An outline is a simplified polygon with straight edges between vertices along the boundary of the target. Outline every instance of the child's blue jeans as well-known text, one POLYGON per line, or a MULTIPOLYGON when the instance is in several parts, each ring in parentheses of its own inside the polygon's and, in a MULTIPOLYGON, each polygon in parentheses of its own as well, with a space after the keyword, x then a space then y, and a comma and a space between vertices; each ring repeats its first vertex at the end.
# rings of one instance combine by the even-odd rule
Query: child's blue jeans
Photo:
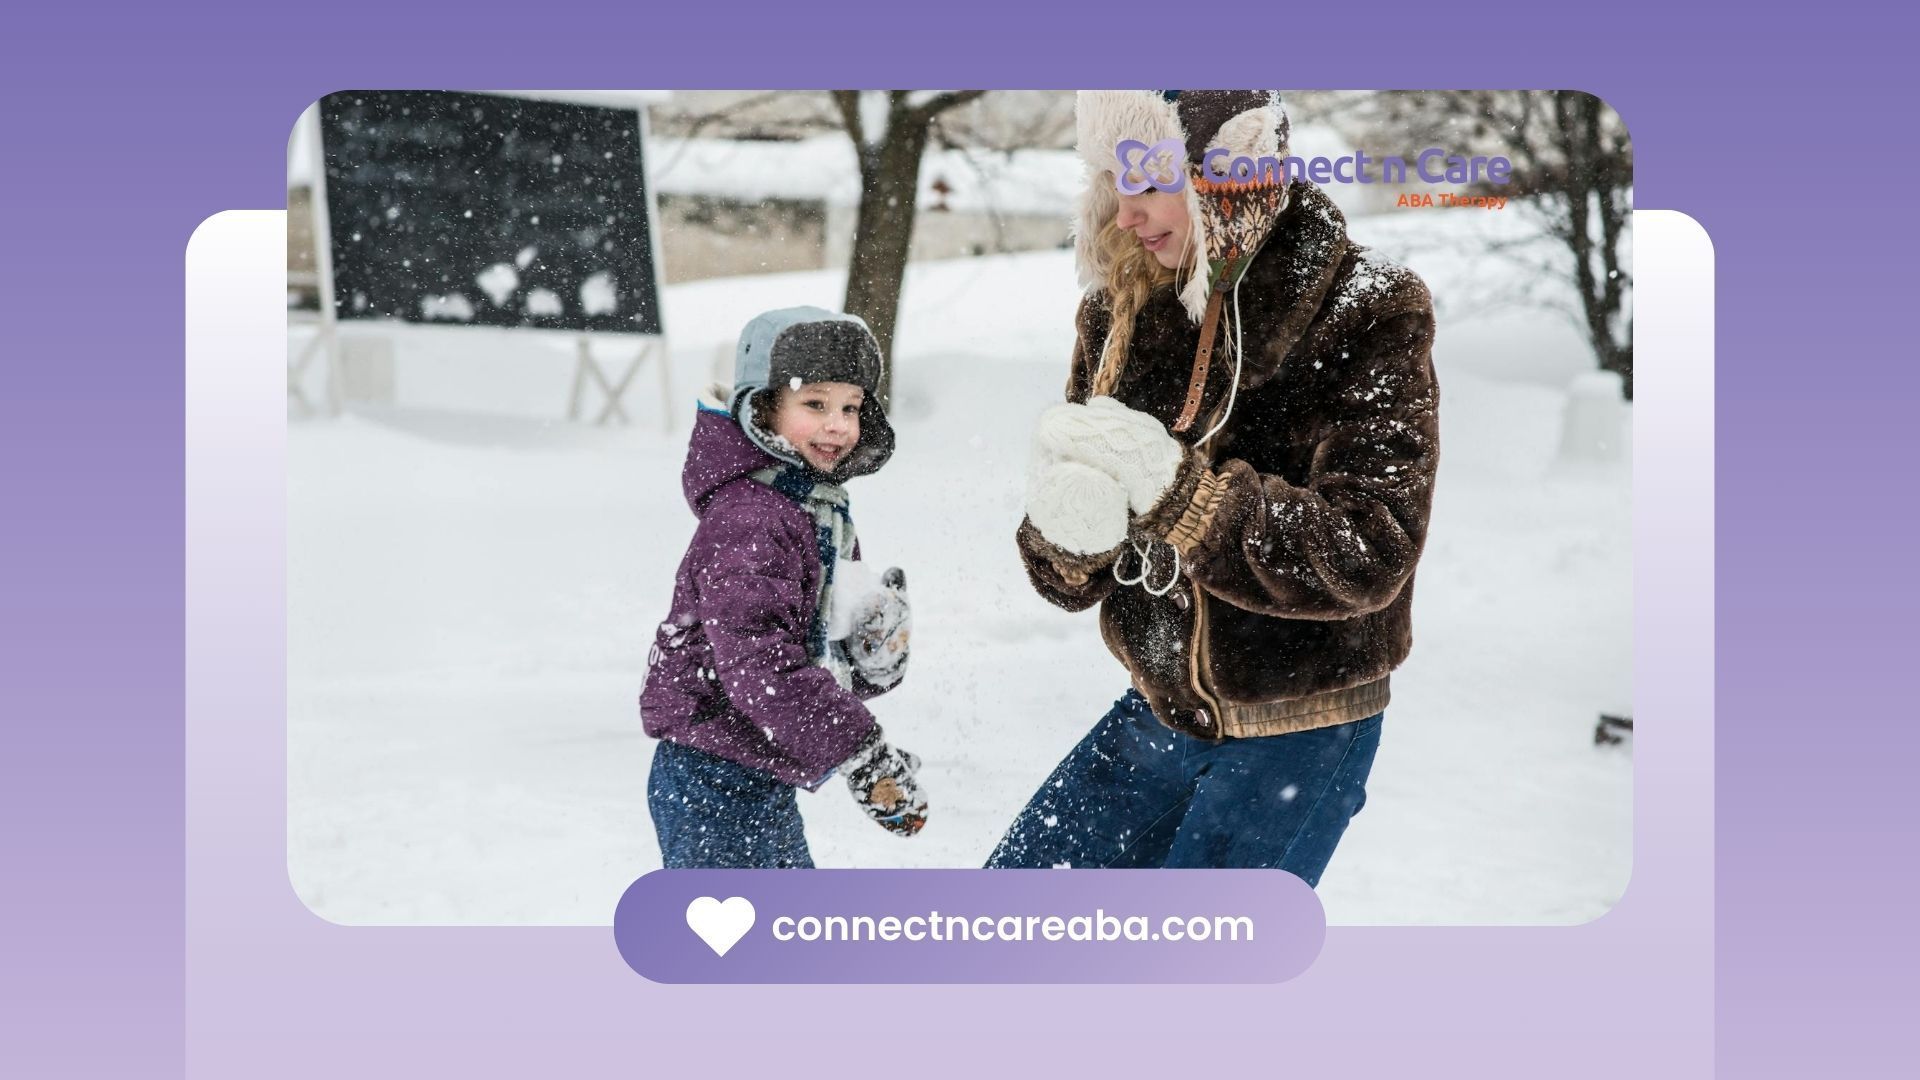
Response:
POLYGON ((690 747, 663 740, 656 746, 648 783, 648 802, 665 868, 813 868, 794 789, 766 773, 690 747))
POLYGON ((1365 785, 1379 742, 1384 713, 1346 724, 1274 736, 1208 741, 1175 732, 1158 722, 1144 698, 1131 689, 1055 769, 1014 822, 988 861, 988 867, 1183 867, 1280 868, 1316 886, 1350 820, 1365 802, 1365 785))

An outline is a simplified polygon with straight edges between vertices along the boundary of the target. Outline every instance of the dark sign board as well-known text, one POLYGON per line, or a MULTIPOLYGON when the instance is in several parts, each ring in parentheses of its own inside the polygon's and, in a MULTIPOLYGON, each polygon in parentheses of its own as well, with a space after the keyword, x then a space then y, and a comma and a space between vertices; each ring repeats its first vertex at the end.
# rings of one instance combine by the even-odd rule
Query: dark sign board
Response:
POLYGON ((662 329, 642 155, 639 111, 476 93, 429 91, 354 91, 330 94, 319 104, 336 315, 341 319, 395 319, 418 323, 659 334, 662 329))

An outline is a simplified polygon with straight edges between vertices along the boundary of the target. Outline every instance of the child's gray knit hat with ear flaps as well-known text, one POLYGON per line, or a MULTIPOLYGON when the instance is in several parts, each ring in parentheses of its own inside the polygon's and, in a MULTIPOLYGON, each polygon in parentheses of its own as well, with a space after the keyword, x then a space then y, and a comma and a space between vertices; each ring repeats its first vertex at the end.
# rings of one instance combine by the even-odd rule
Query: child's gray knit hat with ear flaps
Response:
POLYGON ((831 477, 837 481, 874 473, 889 460, 896 438, 877 397, 884 366, 878 343, 865 321, 856 316, 810 306, 798 306, 769 311, 751 319, 742 332, 736 348, 733 389, 730 410, 752 442, 776 458, 796 465, 808 465, 789 448, 783 448, 753 422, 754 396, 774 386, 796 388, 809 382, 839 382, 859 386, 866 393, 860 413, 860 435, 853 451, 831 477))

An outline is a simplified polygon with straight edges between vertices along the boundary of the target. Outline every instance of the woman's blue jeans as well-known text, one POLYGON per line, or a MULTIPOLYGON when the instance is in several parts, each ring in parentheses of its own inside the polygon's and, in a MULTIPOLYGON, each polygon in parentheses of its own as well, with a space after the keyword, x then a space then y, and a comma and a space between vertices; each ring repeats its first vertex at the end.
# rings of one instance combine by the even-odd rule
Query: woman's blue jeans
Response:
POLYGON ((1167 867, 1280 868, 1316 886, 1351 818, 1365 803, 1365 786, 1379 742, 1384 713, 1346 724, 1274 736, 1206 741, 1162 726, 1140 693, 1131 689, 1055 769, 1017 817, 987 863, 989 868, 1101 867, 1116 868, 1167 867))

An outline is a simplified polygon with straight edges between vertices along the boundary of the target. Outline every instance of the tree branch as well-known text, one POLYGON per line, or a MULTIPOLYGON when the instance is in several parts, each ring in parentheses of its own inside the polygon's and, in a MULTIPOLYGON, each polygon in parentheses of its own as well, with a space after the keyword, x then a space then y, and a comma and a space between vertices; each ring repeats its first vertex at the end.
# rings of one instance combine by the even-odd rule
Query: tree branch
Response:
POLYGON ((940 92, 920 104, 909 107, 908 116, 909 122, 918 122, 923 124, 945 111, 983 96, 988 91, 982 90, 940 92))

